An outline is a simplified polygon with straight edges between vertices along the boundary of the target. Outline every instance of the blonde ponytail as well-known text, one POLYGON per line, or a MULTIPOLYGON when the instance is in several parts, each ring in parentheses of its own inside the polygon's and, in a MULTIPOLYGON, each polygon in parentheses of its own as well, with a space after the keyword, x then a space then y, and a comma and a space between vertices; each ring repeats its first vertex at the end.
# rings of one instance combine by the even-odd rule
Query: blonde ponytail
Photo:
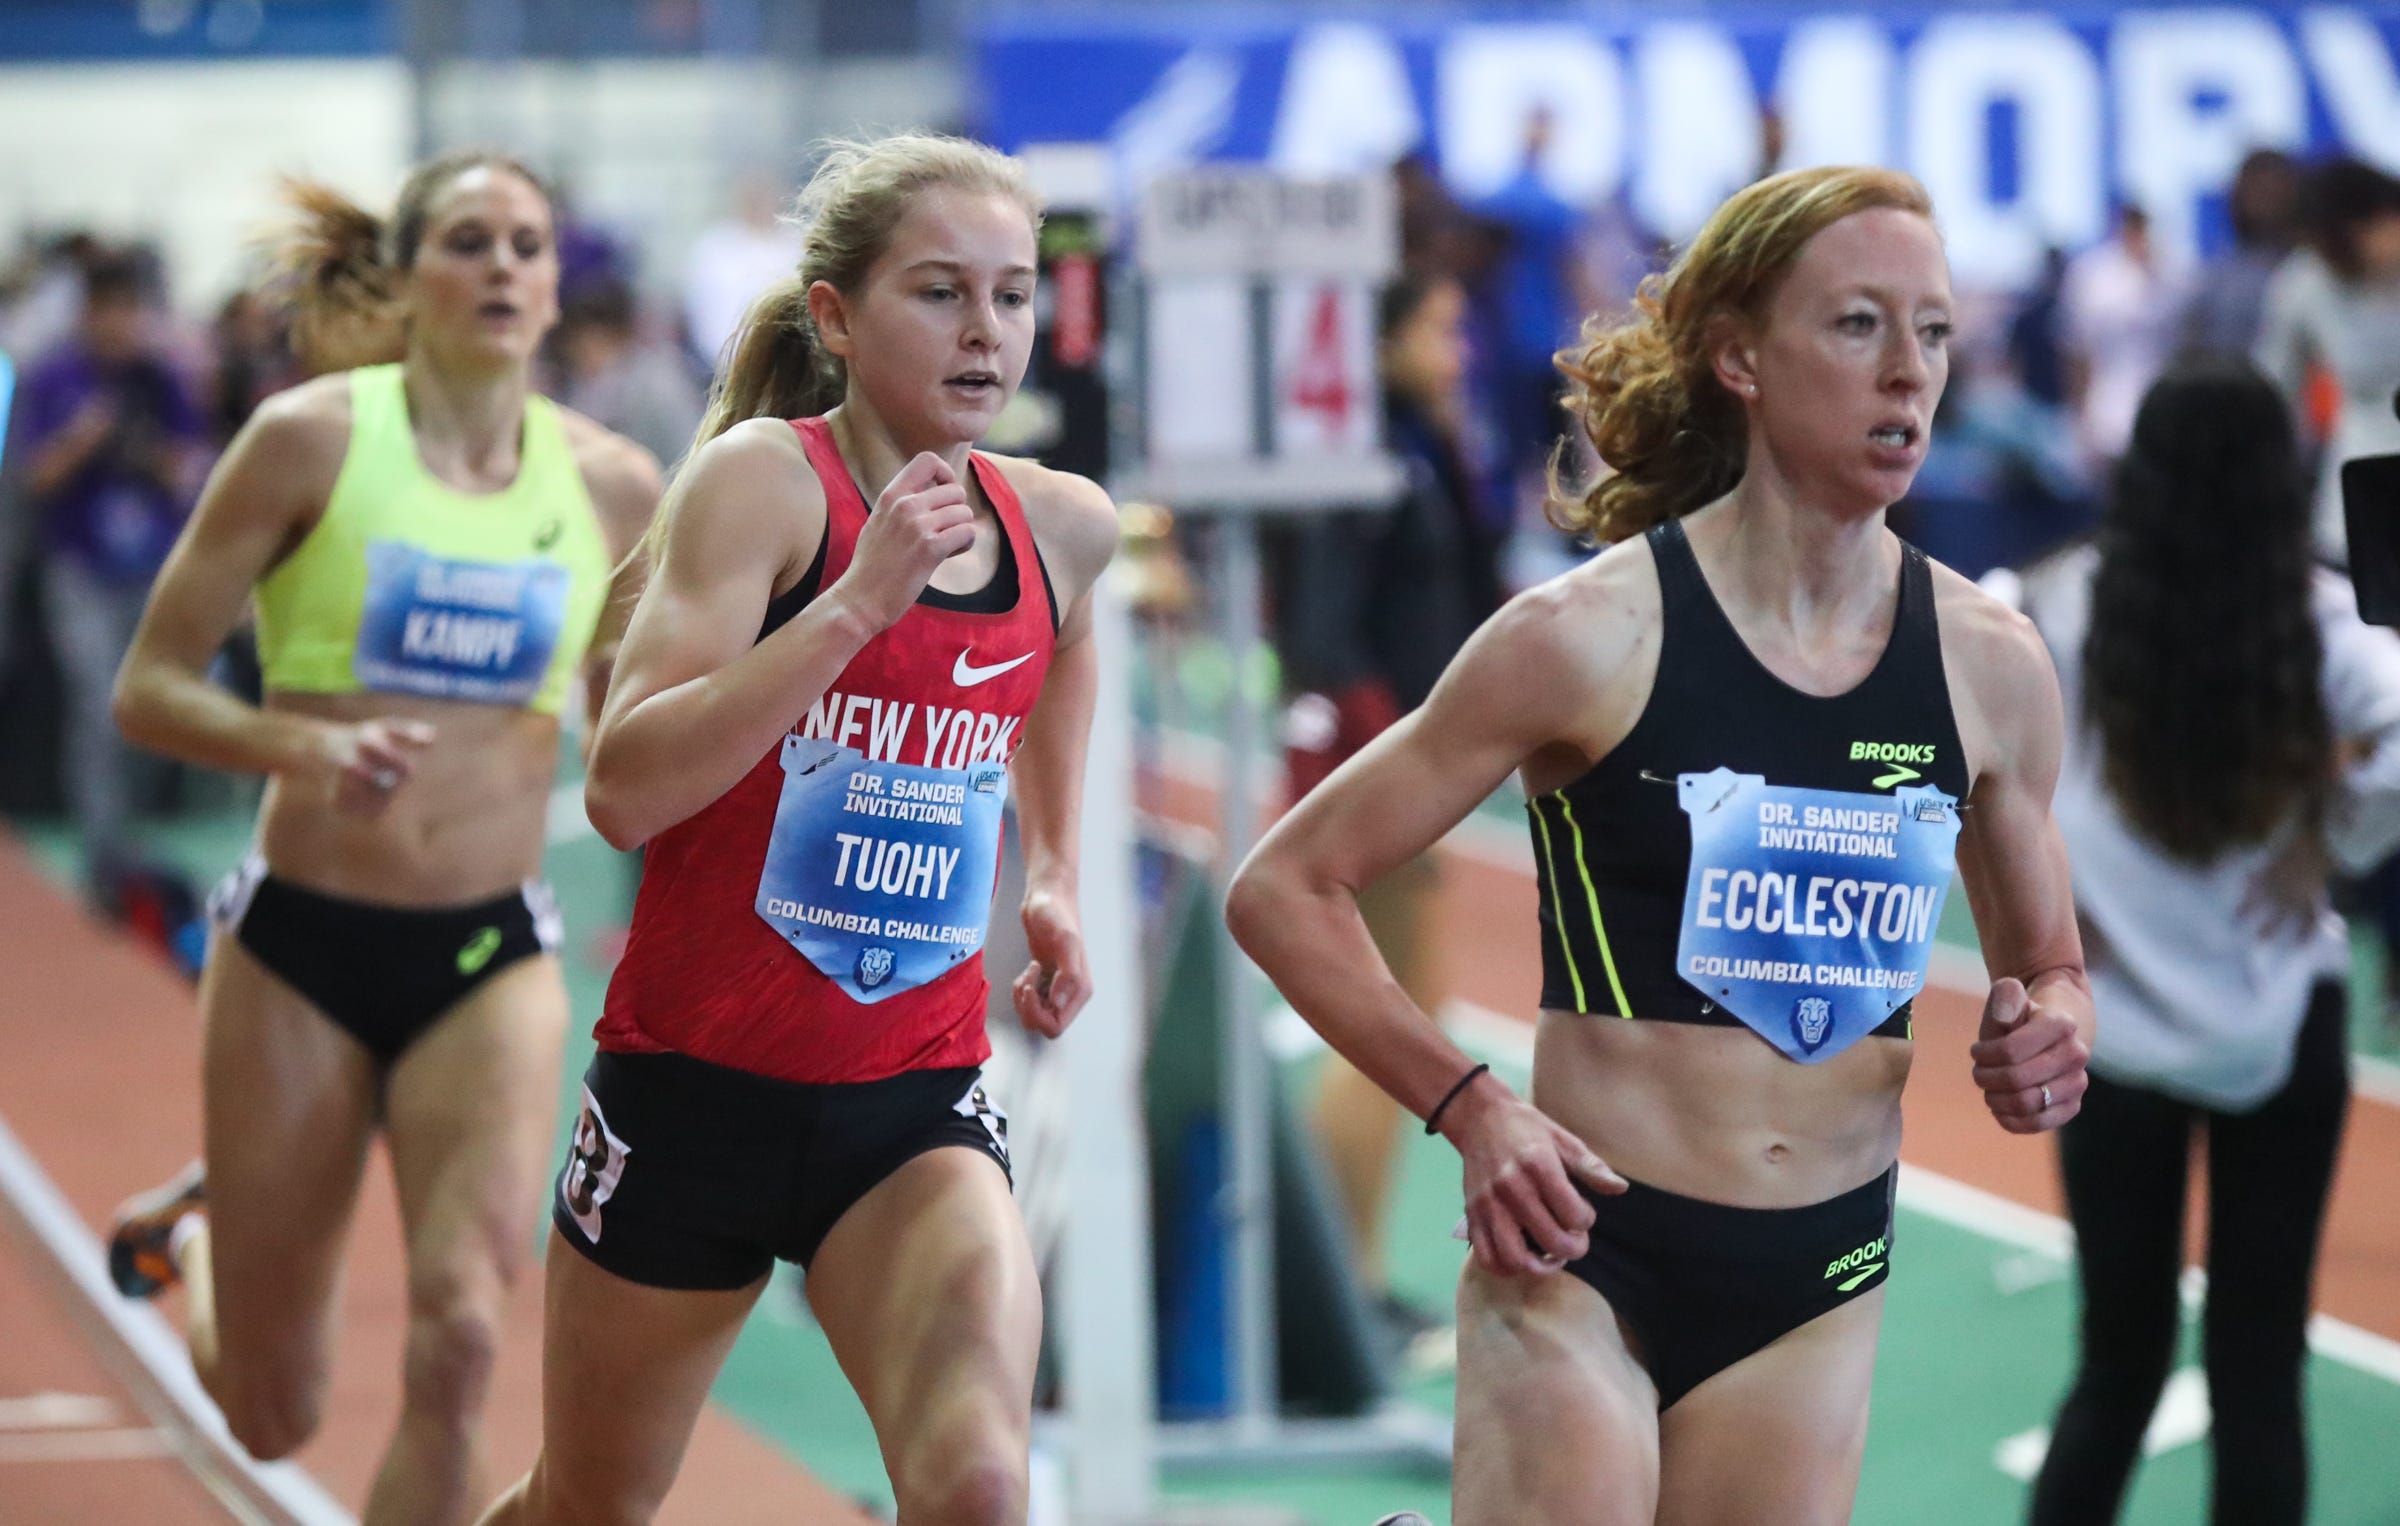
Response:
POLYGON ((729 356, 711 391, 708 406, 694 438, 694 450, 738 423, 755 418, 795 418, 819 415, 840 403, 846 383, 839 362, 822 350, 806 303, 810 280, 798 271, 781 278, 752 302, 731 340, 729 356))
POLYGON ((397 316, 398 271, 384 261, 384 221, 321 182, 286 177, 282 195, 294 216, 272 246, 272 264, 293 308, 293 345, 305 368, 314 375, 400 359, 406 340, 397 316))

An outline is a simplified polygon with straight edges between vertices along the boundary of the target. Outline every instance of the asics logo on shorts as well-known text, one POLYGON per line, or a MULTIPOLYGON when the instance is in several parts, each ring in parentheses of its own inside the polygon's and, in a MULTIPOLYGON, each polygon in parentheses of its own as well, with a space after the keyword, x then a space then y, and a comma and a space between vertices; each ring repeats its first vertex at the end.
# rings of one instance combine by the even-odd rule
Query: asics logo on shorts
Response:
POLYGON ((498 950, 503 940, 501 929, 496 926, 486 926, 475 933, 456 955, 456 967, 460 975, 472 977, 483 969, 498 950))
POLYGON ((582 1108, 576 1124, 569 1158, 559 1180, 559 1195, 577 1226, 595 1246, 600 1240, 602 1231, 601 1208, 613 1195, 620 1181, 630 1149, 611 1132, 588 1086, 582 1089, 582 1108))
POLYGON ((1888 1236, 1878 1238, 1831 1262, 1822 1280, 1830 1280, 1846 1272, 1855 1273, 1838 1285, 1838 1291, 1850 1292, 1882 1267, 1888 1251, 1888 1236))

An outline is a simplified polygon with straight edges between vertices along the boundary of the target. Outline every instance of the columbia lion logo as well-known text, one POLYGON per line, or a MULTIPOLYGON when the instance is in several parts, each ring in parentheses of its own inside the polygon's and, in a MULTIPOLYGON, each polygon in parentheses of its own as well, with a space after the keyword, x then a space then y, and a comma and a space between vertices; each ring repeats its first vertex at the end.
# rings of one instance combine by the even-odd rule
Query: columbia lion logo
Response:
POLYGON ((1822 1046, 1828 1036, 1832 1022, 1832 1007, 1829 998, 1801 997, 1795 1004, 1791 1020, 1795 1037, 1805 1051, 1812 1053, 1822 1046))
POLYGON ((869 946, 861 951, 856 966, 856 981, 862 990, 873 990, 889 979, 894 970, 895 954, 891 948, 884 946, 869 946))

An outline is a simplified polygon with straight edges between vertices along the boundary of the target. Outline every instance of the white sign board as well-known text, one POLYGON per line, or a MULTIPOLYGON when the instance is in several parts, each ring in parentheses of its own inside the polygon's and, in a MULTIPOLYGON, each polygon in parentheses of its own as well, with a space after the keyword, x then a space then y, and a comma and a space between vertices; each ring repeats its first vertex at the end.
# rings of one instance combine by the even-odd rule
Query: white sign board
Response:
POLYGON ((1363 175, 1321 180, 1291 180, 1256 167, 1218 166, 1160 176, 1144 191, 1137 236, 1137 264, 1146 276, 1227 274, 1324 275, 1381 278, 1398 265, 1398 216, 1394 189, 1387 175, 1363 175))
POLYGON ((1382 449, 1374 325, 1376 291, 1397 264, 1397 209, 1388 176, 1372 175, 1326 180, 1285 180, 1254 167, 1210 167, 1153 181, 1139 211, 1135 265, 1142 278, 1140 337, 1144 457, 1141 489, 1184 507, 1348 507, 1389 503, 1402 478, 1382 449))

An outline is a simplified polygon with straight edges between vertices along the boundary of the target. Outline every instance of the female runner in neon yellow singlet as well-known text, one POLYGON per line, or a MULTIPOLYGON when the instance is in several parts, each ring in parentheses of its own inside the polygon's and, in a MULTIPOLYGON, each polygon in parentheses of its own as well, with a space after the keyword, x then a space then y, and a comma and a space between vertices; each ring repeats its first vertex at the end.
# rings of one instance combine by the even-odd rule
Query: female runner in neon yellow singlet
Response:
POLYGON ((159 580, 118 683, 117 718, 135 742, 208 766, 268 774, 255 851, 211 902, 215 927, 202 984, 205 1202, 197 1170, 128 1205, 111 1248, 112 1273, 131 1296, 186 1284, 192 1357, 238 1439, 261 1459, 288 1455, 317 1428, 326 1384, 334 1289, 372 1135, 387 1137, 407 1241, 409 1306, 400 1421, 364 1511, 367 1522, 457 1522, 479 1496, 477 1435, 505 1288, 527 1257, 551 1140, 566 1013, 554 908, 538 877, 564 706, 578 686, 597 695, 622 616, 612 570, 638 540, 659 495, 658 465, 639 448, 531 392, 530 362, 557 312, 558 267, 549 202, 529 171, 499 156, 464 153, 416 170, 387 225, 322 188, 297 187, 301 329, 326 344, 388 334, 399 360, 319 378, 269 400, 230 446, 159 580), (211 685, 203 670, 254 598, 266 696, 256 708, 211 685))

